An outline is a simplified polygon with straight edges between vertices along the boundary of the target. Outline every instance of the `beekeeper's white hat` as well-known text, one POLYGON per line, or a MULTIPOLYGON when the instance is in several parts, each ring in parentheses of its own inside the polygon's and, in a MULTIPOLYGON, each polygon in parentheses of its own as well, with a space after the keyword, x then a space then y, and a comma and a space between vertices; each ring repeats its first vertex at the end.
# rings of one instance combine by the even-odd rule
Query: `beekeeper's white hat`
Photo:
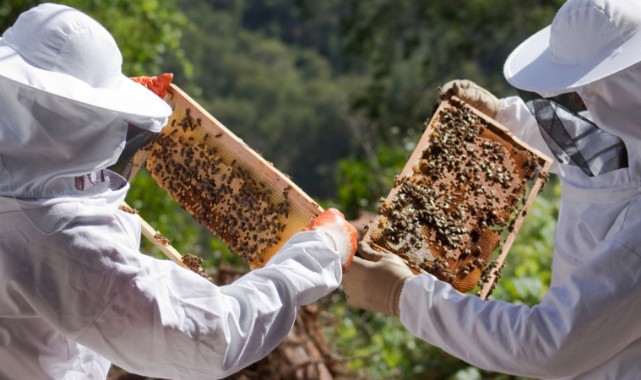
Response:
POLYGON ((30 91, 38 91, 67 99, 71 102, 77 102, 94 107, 98 110, 114 111, 123 115, 129 122, 153 131, 158 131, 163 127, 171 113, 170 107, 156 95, 141 85, 132 81, 122 73, 122 55, 112 35, 96 21, 78 10, 62 5, 46 3, 35 7, 21 14, 13 26, 7 29, 0 39, 0 92, 4 81, 13 81, 25 86, 30 91))
POLYGON ((516 88, 539 93, 552 95, 568 92, 618 72, 641 61, 641 1, 635 0, 568 0, 557 13, 551 25, 536 33, 521 44, 509 55, 504 67, 504 74, 508 82, 516 88))

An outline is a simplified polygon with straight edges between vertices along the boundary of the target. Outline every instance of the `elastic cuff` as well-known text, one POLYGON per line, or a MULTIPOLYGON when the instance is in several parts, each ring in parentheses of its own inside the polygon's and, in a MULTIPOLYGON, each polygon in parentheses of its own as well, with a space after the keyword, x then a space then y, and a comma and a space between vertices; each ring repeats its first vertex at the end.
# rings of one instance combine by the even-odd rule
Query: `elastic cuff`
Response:
POLYGON ((494 118, 498 123, 502 124, 503 113, 505 112, 506 107, 505 103, 506 103, 504 99, 499 99, 499 105, 496 114, 494 118))
POLYGON ((407 276, 399 281, 392 290, 392 295, 390 298, 390 304, 388 307, 389 312, 393 315, 399 317, 400 315, 400 302, 402 291, 406 282, 414 276, 407 276))

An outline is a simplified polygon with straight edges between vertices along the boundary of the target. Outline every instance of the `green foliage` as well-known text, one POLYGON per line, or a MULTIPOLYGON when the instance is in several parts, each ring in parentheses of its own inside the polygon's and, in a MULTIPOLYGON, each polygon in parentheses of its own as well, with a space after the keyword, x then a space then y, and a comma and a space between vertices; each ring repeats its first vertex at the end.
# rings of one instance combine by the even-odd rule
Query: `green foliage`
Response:
POLYGON ((563 1, 557 0, 542 1, 538 0, 517 1, 509 0, 490 1, 486 0, 421 1, 409 0, 376 0, 368 1, 350 0, 341 24, 346 47, 344 51, 352 69, 360 72, 365 69, 370 74, 365 86, 351 94, 351 108, 362 113, 368 121, 366 125, 367 131, 378 137, 380 141, 389 141, 388 126, 398 126, 404 131, 425 120, 430 114, 436 99, 437 87, 454 78, 471 79, 499 96, 507 95, 511 92, 502 76, 502 65, 510 51, 533 32, 548 24, 563 1))
POLYGON ((335 293, 328 299, 324 300, 325 306, 332 318, 329 324, 334 327, 327 330, 329 340, 333 343, 334 349, 346 359, 347 367, 354 373, 355 378, 382 379, 400 378, 405 379, 446 379, 453 375, 459 370, 468 366, 464 363, 431 346, 408 333, 397 318, 355 309, 347 306, 342 293, 335 293))
POLYGON ((398 149, 388 145, 379 145, 376 151, 372 153, 373 158, 369 160, 347 159, 341 161, 339 182, 343 185, 339 188, 338 199, 340 207, 348 217, 356 218, 361 210, 376 211, 378 204, 377 199, 385 197, 394 184, 395 175, 399 173, 405 164, 415 146, 415 140, 407 138, 403 149, 398 149))
MULTIPOLYGON (((186 24, 186 19, 178 9, 175 0, 144 0, 140 1, 118 0, 61 0, 57 3, 68 5, 81 10, 93 17, 110 31, 118 44, 123 55, 123 72, 130 76, 147 75, 156 75, 160 73, 169 55, 183 67, 183 71, 189 73, 191 69, 180 47, 181 29, 186 24)), ((0 5, 0 28, 5 29, 12 24, 20 13, 45 1, 23 0, 11 0, 0 5)))
POLYGON ((349 154, 352 144, 351 130, 353 122, 347 113, 347 93, 333 77, 331 67, 315 50, 298 47, 293 48, 276 39, 241 28, 242 21, 237 8, 225 3, 233 12, 225 12, 204 4, 190 6, 186 12, 191 19, 200 21, 184 31, 185 48, 193 64, 199 80, 184 84, 214 116, 282 171, 290 175, 297 184, 312 196, 322 198, 333 198, 336 193, 337 164, 339 159, 349 154), (209 14, 205 20, 202 14, 209 14))
POLYGON ((40 3, 40 1, 32 0, 4 0, 0 5, 0 30, 4 31, 6 29, 14 23, 20 13, 40 3))

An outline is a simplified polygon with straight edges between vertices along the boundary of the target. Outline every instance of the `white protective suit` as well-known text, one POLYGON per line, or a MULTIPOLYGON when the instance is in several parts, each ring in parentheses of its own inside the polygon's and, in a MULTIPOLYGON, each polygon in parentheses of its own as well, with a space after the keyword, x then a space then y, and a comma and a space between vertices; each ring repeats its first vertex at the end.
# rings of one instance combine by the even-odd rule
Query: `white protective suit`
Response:
MULTIPOLYGON (((564 379, 632 379, 641 376, 641 187, 641 139, 627 137, 641 131, 641 121, 627 122, 622 118, 598 123, 604 128, 624 138, 630 166, 594 177, 588 177, 579 168, 556 163, 554 168, 562 183, 561 205, 557 228, 550 290, 538 305, 531 307, 498 301, 484 301, 473 295, 464 295, 430 275, 416 276, 407 282, 401 293, 400 318, 405 327, 415 335, 480 368, 534 378, 564 379)), ((502 99, 497 120, 526 142, 546 153, 550 153, 540 134, 536 121, 519 97, 502 99)), ((639 110, 638 89, 635 98, 639 110)), ((584 99, 589 102, 591 97, 585 94, 584 99)), ((612 113, 621 115, 622 110, 612 113)), ((618 83, 631 83, 625 80, 618 83)))
POLYGON ((154 259, 139 252, 141 228, 136 216, 118 210, 129 188, 123 178, 102 170, 115 162, 123 148, 127 129, 128 119, 121 113, 87 105, 34 88, 37 79, 17 71, 32 87, 0 75, 0 379, 105 379, 111 362, 131 372, 152 377, 179 379, 211 379, 225 377, 264 357, 282 341, 294 323, 297 306, 313 302, 337 288, 342 278, 341 260, 332 239, 322 230, 299 232, 263 268, 255 270, 230 285, 218 287, 198 275, 167 260, 154 259))
POLYGON ((106 181, 82 191, 75 190, 75 176, 104 167, 117 158, 127 125, 114 114, 104 117, 80 106, 71 110, 66 101, 52 96, 42 96, 17 84, 2 83, 2 94, 24 93, 15 99, 0 95, 0 113, 19 114, 20 124, 0 124, 0 157, 4 166, 0 174, 3 185, 9 183, 25 192, 30 199, 20 199, 20 194, 5 194, 0 199, 0 364, 0 379, 105 379, 111 361, 127 371, 156 377, 178 379, 210 379, 224 377, 267 355, 289 333, 298 306, 313 302, 335 289, 341 281, 341 261, 326 234, 318 230, 298 233, 261 269, 255 270, 228 286, 217 287, 202 277, 169 261, 151 258, 139 252, 141 228, 136 216, 118 210, 129 186, 111 190, 106 181), (16 176, 22 183, 10 182, 16 176), (106 157, 101 161, 93 157, 106 157))

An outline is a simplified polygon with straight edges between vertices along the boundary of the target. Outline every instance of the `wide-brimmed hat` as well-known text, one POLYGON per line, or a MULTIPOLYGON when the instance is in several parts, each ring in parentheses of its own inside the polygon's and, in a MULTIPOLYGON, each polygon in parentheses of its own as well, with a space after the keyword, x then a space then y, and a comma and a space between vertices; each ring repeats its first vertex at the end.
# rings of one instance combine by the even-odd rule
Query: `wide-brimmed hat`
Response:
POLYGON ((519 45, 509 56, 504 67, 504 75, 508 82, 516 88, 535 92, 549 96, 570 91, 616 73, 633 65, 641 60, 641 1, 635 0, 568 0, 558 11, 551 25, 541 30, 519 45))
POLYGON ((46 3, 35 7, 21 14, 13 26, 6 30, 0 40, 0 86, 3 81, 12 81, 25 86, 28 90, 49 94, 94 107, 98 110, 120 113, 127 121, 149 130, 158 131, 163 127, 172 111, 168 104, 143 86, 131 80, 122 73, 122 55, 112 35, 96 21, 87 15, 75 9, 61 5, 46 3))

